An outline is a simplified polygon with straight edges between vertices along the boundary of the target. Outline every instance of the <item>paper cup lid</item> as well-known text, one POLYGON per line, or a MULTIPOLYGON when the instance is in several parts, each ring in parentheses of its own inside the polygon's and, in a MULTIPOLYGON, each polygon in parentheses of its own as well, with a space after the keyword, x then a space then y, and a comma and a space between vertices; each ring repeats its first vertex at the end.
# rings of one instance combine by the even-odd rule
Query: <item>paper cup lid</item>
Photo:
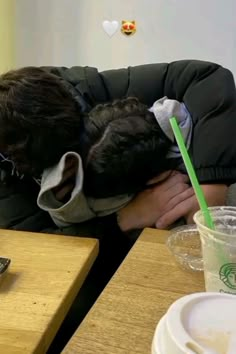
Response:
POLYGON ((165 346, 164 338, 165 336, 165 326, 166 316, 162 317, 157 326, 152 344, 152 354, 161 354, 166 353, 165 346))
POLYGON ((156 329, 153 341, 152 350, 152 354, 231 354, 236 354, 236 296, 232 295, 216 293, 198 293, 183 297, 171 305, 167 313, 159 323, 156 329))

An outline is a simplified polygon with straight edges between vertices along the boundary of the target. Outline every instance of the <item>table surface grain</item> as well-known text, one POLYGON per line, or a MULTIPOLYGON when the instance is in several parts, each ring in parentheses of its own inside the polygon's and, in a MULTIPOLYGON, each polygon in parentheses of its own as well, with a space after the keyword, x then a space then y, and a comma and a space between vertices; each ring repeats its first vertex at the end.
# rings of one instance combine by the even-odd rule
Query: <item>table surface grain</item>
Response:
POLYGON ((19 354, 38 353, 42 354, 46 352, 78 291, 84 280, 98 253, 98 241, 94 239, 67 236, 22 232, 6 230, 0 230, 0 256, 11 258, 11 263, 9 269, 2 279, 0 286, 0 354, 19 354))
POLYGON ((131 250, 122 264, 96 302, 65 348, 62 354, 149 354, 151 350, 151 345, 156 325, 171 304, 180 297, 193 292, 204 291, 203 273, 188 272, 178 267, 166 246, 165 242, 168 232, 154 229, 145 229, 131 250))

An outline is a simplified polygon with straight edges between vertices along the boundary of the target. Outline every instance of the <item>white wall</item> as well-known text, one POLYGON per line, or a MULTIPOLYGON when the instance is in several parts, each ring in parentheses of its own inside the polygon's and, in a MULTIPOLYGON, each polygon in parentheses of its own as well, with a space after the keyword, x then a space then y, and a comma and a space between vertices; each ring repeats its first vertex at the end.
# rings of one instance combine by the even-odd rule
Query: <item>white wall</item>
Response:
POLYGON ((17 66, 32 65, 88 65, 98 67, 100 70, 144 63, 170 61, 185 58, 203 59, 218 62, 231 69, 236 74, 235 16, 236 0, 96 0, 15 0, 16 6, 17 66), (102 29, 102 23, 104 19, 120 21, 124 19, 137 21, 137 33, 131 37, 126 37, 118 31, 111 39, 102 29))
POLYGON ((15 17, 16 39, 16 60, 17 66, 36 65, 66 65, 71 66, 77 63, 78 45, 78 18, 79 14, 78 9, 78 1, 70 0, 15 0, 15 17), (67 5, 71 3, 72 7, 67 5))

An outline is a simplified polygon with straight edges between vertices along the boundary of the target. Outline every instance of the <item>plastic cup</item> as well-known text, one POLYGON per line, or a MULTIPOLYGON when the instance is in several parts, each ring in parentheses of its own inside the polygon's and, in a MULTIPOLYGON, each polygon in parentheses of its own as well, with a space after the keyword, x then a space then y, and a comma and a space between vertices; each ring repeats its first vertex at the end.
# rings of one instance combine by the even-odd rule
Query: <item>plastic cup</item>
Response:
POLYGON ((170 234, 168 237, 166 242, 167 246, 173 255, 177 263, 182 268, 189 271, 203 271, 203 263, 201 245, 201 241, 197 227, 194 223, 193 225, 186 225, 178 227, 172 229, 170 234))
POLYGON ((198 211, 194 216, 194 220, 198 228, 201 240, 204 269, 205 285, 206 291, 236 294, 236 207, 211 207, 209 210, 215 226, 214 230, 210 229, 206 226, 204 214, 202 211, 198 211))
POLYGON ((236 354, 236 319, 235 315, 236 307, 236 297, 228 294, 210 293, 195 293, 181 298, 172 304, 165 315, 161 319, 156 328, 152 344, 152 354, 236 354))

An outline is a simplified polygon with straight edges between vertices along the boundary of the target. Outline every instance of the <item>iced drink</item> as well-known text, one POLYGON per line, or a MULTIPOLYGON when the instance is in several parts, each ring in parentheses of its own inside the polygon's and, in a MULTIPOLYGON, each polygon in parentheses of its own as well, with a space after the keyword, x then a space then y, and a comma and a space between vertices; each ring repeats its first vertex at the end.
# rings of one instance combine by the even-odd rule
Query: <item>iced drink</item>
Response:
POLYGON ((214 207, 209 208, 214 224, 214 229, 212 230, 207 227, 205 221, 203 213, 200 211, 195 214, 194 219, 197 225, 200 235, 202 246, 202 251, 204 267, 205 285, 207 291, 234 294, 236 294, 236 207, 214 207))

